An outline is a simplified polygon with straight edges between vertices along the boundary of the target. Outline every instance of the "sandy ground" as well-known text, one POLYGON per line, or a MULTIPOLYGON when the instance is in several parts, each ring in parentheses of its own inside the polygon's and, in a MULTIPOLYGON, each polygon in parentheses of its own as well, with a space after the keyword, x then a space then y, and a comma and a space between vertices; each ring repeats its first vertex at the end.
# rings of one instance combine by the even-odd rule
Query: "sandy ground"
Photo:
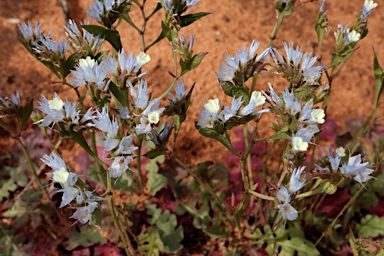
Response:
MULTIPOLYGON (((227 52, 232 55, 243 46, 248 47, 253 40, 260 41, 259 53, 265 48, 275 22, 275 14, 272 1, 262 0, 231 0, 227 1, 209 0, 201 0, 197 6, 191 8, 189 12, 209 11, 213 13, 189 27, 182 29, 181 34, 187 35, 195 34, 195 52, 209 52, 199 69, 187 74, 184 79, 188 88, 196 82, 192 102, 187 120, 183 128, 178 151, 189 163, 194 164, 211 158, 223 161, 226 155, 222 146, 212 140, 204 138, 195 130, 194 123, 199 118, 198 111, 208 98, 217 97, 225 102, 231 101, 222 91, 215 76, 227 52)), ((64 98, 74 99, 75 94, 69 88, 54 82, 58 79, 44 66, 27 53, 17 39, 15 31, 18 21, 40 22, 44 31, 53 30, 53 37, 64 37, 63 27, 65 20, 61 9, 55 0, 48 1, 40 0, 28 1, 0 0, 0 32, 2 36, 0 42, 0 88, 3 96, 15 91, 19 91, 24 101, 33 98, 37 100, 43 95, 49 97, 56 91, 64 98)), ((377 0, 380 7, 371 14, 368 25, 369 35, 359 43, 359 49, 343 68, 342 73, 334 82, 328 117, 336 122, 340 132, 346 129, 344 122, 345 118, 367 117, 372 109, 374 100, 373 53, 372 47, 375 47, 379 60, 384 67, 384 48, 382 43, 384 39, 384 18, 382 10, 384 2, 377 0)), ((282 49, 281 41, 292 41, 308 52, 317 52, 316 44, 317 40, 314 27, 320 1, 298 1, 293 14, 285 20, 274 43, 275 47, 282 49)), ((155 96, 168 86, 171 79, 167 71, 173 70, 171 49, 164 39, 160 44, 148 51, 153 60, 146 66, 148 73, 147 78, 155 96)), ((328 0, 326 6, 331 27, 336 30, 338 23, 352 25, 360 13, 363 0, 340 1, 328 0)), ((124 48, 128 52, 138 53, 140 49, 139 36, 128 26, 122 25, 120 30, 124 48)), ((90 20, 85 13, 90 0, 68 0, 69 17, 77 21, 90 20)), ((259 80, 256 90, 267 90, 267 81, 272 81, 277 91, 284 90, 284 82, 270 75, 266 75, 259 80)), ((147 37, 148 43, 160 33, 160 20, 163 15, 160 11, 149 25, 147 37)), ((333 32, 326 34, 322 55, 324 63, 329 63, 331 50, 334 44, 333 32)), ((0 155, 10 149, 10 141, 5 138, 3 133, 0 138, 1 147, 0 155)), ((267 131, 270 124, 266 123, 260 132, 267 131)), ((157 1, 151 0, 147 6, 154 6, 157 1)), ((139 20, 139 16, 133 13, 133 20, 139 20)))

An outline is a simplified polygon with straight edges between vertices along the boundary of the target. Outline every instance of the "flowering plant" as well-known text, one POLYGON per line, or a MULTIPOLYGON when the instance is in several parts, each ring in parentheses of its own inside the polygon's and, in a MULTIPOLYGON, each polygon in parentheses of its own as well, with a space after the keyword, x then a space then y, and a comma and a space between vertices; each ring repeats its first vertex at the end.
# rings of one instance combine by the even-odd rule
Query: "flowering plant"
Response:
POLYGON ((184 83, 183 76, 200 65, 208 52, 194 53, 195 37, 181 35, 181 29, 210 14, 206 12, 183 14, 189 9, 198 4, 199 0, 160 0, 148 15, 145 0, 96 0, 88 9, 88 15, 99 24, 93 25, 86 21, 79 25, 71 19, 65 27, 66 39, 58 40, 41 31, 39 24, 24 23, 18 27, 19 40, 29 53, 51 70, 61 82, 76 93, 77 101, 66 100, 57 92, 51 97, 42 96, 33 110, 33 101, 21 105, 19 92, 8 98, 0 97, 1 125, 21 146, 35 180, 65 229, 60 235, 70 239, 63 245, 69 252, 78 246, 88 246, 84 241, 75 241, 69 227, 75 225, 85 234, 98 233, 92 242, 104 244, 108 242, 123 249, 127 255, 158 255, 162 253, 188 253, 187 243, 188 229, 198 230, 204 236, 224 241, 228 244, 223 251, 229 255, 247 255, 251 250, 263 255, 315 255, 328 254, 341 244, 333 236, 346 241, 354 254, 365 250, 364 240, 357 240, 354 235, 365 236, 371 219, 376 223, 383 223, 382 219, 368 215, 359 220, 351 220, 353 214, 357 212, 353 205, 361 199, 365 192, 377 195, 375 188, 384 180, 379 172, 383 158, 382 154, 367 161, 362 146, 370 143, 380 152, 384 144, 382 140, 366 143, 361 142, 374 131, 378 105, 384 79, 383 72, 375 56, 374 67, 376 83, 375 110, 356 135, 342 147, 330 147, 328 155, 319 155, 315 149, 322 147, 320 138, 326 118, 333 82, 343 66, 356 50, 356 46, 367 34, 368 17, 378 5, 373 0, 365 0, 361 14, 352 28, 339 24, 335 33, 335 43, 330 63, 323 63, 321 57, 324 33, 330 30, 324 1, 320 4, 316 26, 319 54, 306 53, 294 42, 282 42, 284 52, 274 46, 276 35, 283 20, 293 12, 296 1, 274 0, 277 22, 265 49, 259 50, 260 42, 252 41, 249 47, 240 49, 232 57, 229 52, 216 75, 219 86, 231 100, 231 106, 223 105, 218 98, 210 99, 201 107, 199 118, 195 125, 200 135, 220 142, 236 160, 237 170, 209 161, 190 167, 182 159, 178 140, 183 132, 182 124, 186 120, 196 84, 188 85, 184 83), (29 117, 37 124, 54 145, 59 145, 62 139, 71 139, 84 150, 85 162, 91 162, 83 174, 67 165, 56 147, 50 153, 42 155, 41 162, 52 170, 46 173, 50 177, 46 188, 46 180, 36 171, 35 164, 21 138, 29 117), (146 77, 152 74, 145 69, 152 58, 147 51, 162 40, 168 40, 175 67, 169 87, 156 97, 151 94, 146 77), (135 56, 124 49, 118 29, 121 22, 125 22, 138 32, 141 40, 140 53, 135 56), (328 198, 341 191, 346 192, 349 197, 337 216, 317 213, 328 198), (145 37, 147 23, 161 9, 164 13, 159 36, 149 44, 145 37), (265 74, 275 74, 287 86, 280 94, 269 81, 267 90, 256 90, 257 80, 265 74), (260 136, 259 127, 271 115, 274 119, 270 136, 260 136), (137 7, 141 12, 143 21, 141 29, 131 15, 137 7), (239 125, 243 132, 241 146, 237 146, 233 139, 239 125), (15 131, 4 121, 5 117, 15 117, 19 128, 15 131), (253 152, 266 146, 262 154, 253 152), (163 100, 167 95, 170 99, 166 105, 163 100), (132 200, 121 200, 128 195, 132 200), (58 210, 65 209, 68 216, 58 210), (261 158, 264 164, 257 165, 261 158))

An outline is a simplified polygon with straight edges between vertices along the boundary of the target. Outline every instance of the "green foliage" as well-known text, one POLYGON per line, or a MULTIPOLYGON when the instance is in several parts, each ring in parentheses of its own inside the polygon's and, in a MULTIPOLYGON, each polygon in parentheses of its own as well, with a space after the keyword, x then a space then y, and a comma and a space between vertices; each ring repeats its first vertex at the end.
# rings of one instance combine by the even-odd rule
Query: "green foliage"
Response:
POLYGON ((157 229, 153 227, 149 227, 146 231, 142 233, 139 239, 140 244, 138 248, 139 252, 146 255, 154 256, 158 256, 164 249, 164 245, 160 237, 158 229, 157 229))
POLYGON ((375 50, 374 52, 374 65, 373 65, 375 80, 375 108, 379 107, 378 106, 380 97, 383 90, 384 78, 384 70, 380 67, 376 54, 375 50))
POLYGON ((146 201, 147 214, 152 218, 148 219, 148 223, 155 226, 157 230, 164 245, 164 251, 170 253, 175 253, 179 251, 182 247, 180 243, 184 237, 183 230, 182 226, 177 227, 177 223, 176 216, 172 214, 167 210, 163 211, 154 204, 148 201, 146 201))
POLYGON ((100 231, 97 227, 90 225, 82 225, 84 226, 79 226, 79 230, 75 229, 70 229, 69 236, 68 240, 63 243, 63 245, 65 249, 71 251, 76 248, 80 246, 84 247, 88 247, 95 244, 102 244, 108 241, 101 235, 100 231))
POLYGON ((156 195, 156 193, 166 186, 167 182, 167 178, 162 175, 158 173, 159 169, 158 164, 164 163, 165 159, 165 158, 162 154, 161 156, 157 156, 156 158, 150 160, 145 166, 146 170, 148 171, 147 175, 149 192, 152 196, 156 195))
POLYGON ((100 26, 94 25, 82 25, 83 28, 87 31, 95 36, 99 36, 109 42, 113 47, 116 51, 120 51, 122 48, 121 39, 120 41, 120 36, 117 30, 110 28, 105 28, 100 26))
POLYGON ((384 217, 379 217, 374 215, 370 215, 368 214, 362 218, 361 222, 357 227, 358 236, 366 238, 371 237, 373 238, 384 235, 384 217))
POLYGON ((204 52, 194 55, 190 60, 186 61, 180 59, 180 65, 182 69, 180 76, 181 74, 181 76, 194 69, 198 67, 203 59, 208 53, 207 52, 204 52))
POLYGON ((4 225, 4 224, 0 223, 0 255, 25 255, 22 248, 22 244, 18 241, 16 240, 20 240, 16 234, 17 230, 10 227, 4 225))
POLYGON ((263 230, 257 229, 252 238, 259 242, 263 241, 267 242, 266 252, 270 255, 274 255, 274 242, 276 242, 276 249, 280 252, 279 255, 294 255, 305 256, 320 255, 319 251, 316 248, 313 243, 312 243, 305 238, 303 231, 297 226, 286 229, 283 227, 279 227, 274 233, 270 226, 266 225, 263 230))
POLYGON ((19 187, 23 187, 27 184, 28 180, 28 179, 24 173, 24 168, 23 166, 15 167, 5 166, 0 169, 0 203, 4 199, 10 196, 10 192, 14 192, 19 187))

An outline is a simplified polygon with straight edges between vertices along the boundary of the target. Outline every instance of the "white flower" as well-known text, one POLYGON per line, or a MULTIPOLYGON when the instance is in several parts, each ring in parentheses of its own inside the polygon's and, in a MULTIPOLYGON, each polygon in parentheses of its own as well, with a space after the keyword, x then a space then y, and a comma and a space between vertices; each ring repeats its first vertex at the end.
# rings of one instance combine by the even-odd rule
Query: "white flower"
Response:
POLYGON ((93 68, 96 62, 96 61, 89 56, 88 55, 85 59, 83 58, 79 60, 79 66, 83 69, 87 68, 87 67, 89 68, 93 68))
POLYGON ((341 157, 342 157, 346 156, 345 149, 342 147, 338 147, 336 150, 336 154, 337 154, 341 157))
POLYGON ((215 98, 215 99, 211 100, 213 99, 208 100, 208 101, 204 106, 204 108, 213 114, 217 114, 219 112, 220 108, 220 106, 219 99, 215 98))
POLYGON ((78 196, 81 192, 78 188, 74 187, 66 187, 66 188, 59 190, 59 192, 63 192, 62 201, 59 207, 60 208, 61 208, 67 205, 78 196))
POLYGON ((257 91, 253 91, 251 95, 250 101, 254 101, 256 103, 256 107, 264 104, 266 100, 266 99, 262 94, 261 92, 257 91))
POLYGON ((61 168, 59 169, 61 170, 55 171, 53 172, 52 177, 52 178, 55 182, 62 183, 66 182, 69 176, 69 172, 63 167, 61 168))
POLYGON ((357 31, 353 30, 352 30, 348 32, 346 40, 346 44, 348 44, 359 41, 361 36, 357 31))
POLYGON ((138 56, 136 58, 137 64, 135 68, 135 72, 139 71, 140 68, 151 60, 150 56, 147 54, 143 52, 140 52, 138 56))
POLYGON ((313 123, 323 124, 325 122, 324 117, 325 117, 325 113, 323 109, 313 109, 311 112, 311 116, 310 121, 315 122, 313 123))
POLYGON ((372 0, 365 0, 364 4, 363 5, 363 14, 364 16, 368 16, 371 12, 374 9, 379 5, 372 0))
POLYGON ((297 153, 298 152, 303 152, 307 150, 309 145, 308 142, 305 142, 302 137, 294 136, 293 135, 292 142, 292 150, 297 153))

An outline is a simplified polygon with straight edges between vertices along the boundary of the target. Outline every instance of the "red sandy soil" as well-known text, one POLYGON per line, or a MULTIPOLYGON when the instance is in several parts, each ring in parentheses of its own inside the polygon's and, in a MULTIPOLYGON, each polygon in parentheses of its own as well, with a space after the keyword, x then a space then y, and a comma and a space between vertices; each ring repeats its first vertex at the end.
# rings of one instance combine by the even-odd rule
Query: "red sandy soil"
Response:
MULTIPOLYGON (((188 11, 191 12, 209 11, 213 13, 180 32, 188 37, 191 33, 195 35, 195 52, 209 52, 201 66, 183 77, 188 88, 196 82, 190 109, 179 140, 178 152, 188 162, 193 165, 201 161, 211 159, 224 161, 227 154, 223 147, 211 139, 203 138, 194 127, 194 122, 199 118, 198 111, 208 98, 217 97, 227 103, 231 100, 222 91, 215 76, 227 52, 232 55, 243 46, 248 48, 253 39, 260 41, 259 53, 263 50, 275 23, 275 11, 271 0, 232 0, 226 1, 210 0, 201 0, 199 4, 188 11)), ((49 70, 30 55, 18 41, 15 32, 17 19, 21 21, 40 22, 44 31, 53 30, 53 37, 63 37, 65 20, 62 10, 56 1, 36 0, 1 0, 0 5, 0 87, 2 97, 18 90, 24 102, 32 98, 36 101, 43 95, 49 97, 57 91, 62 98, 75 99, 75 93, 69 88, 58 83, 52 83, 58 79, 49 70)), ((376 0, 380 5, 370 16, 368 25, 369 35, 359 43, 359 49, 343 68, 341 75, 334 80, 328 117, 337 123, 340 132, 346 129, 344 122, 347 118, 367 117, 372 110, 374 97, 373 52, 374 46, 379 60, 384 67, 384 48, 382 44, 384 37, 384 18, 382 10, 384 1, 376 0)), ((317 39, 314 27, 320 1, 298 1, 293 14, 285 19, 273 45, 282 50, 282 41, 293 41, 295 45, 301 46, 305 52, 317 52, 317 39)), ((173 70, 171 50, 168 41, 164 40, 148 52, 153 60, 144 67, 149 73, 146 75, 154 95, 159 95, 168 85, 171 80, 168 71, 173 70)), ((330 0, 326 2, 331 28, 336 29, 339 23, 352 25, 360 13, 363 0, 340 1, 330 0)), ((139 35, 126 25, 122 24, 120 30, 125 51, 137 54, 140 50, 139 35)), ((88 20, 86 9, 92 0, 68 0, 69 18, 79 21, 88 20)), ((273 75, 265 74, 258 82, 256 90, 267 90, 267 81, 272 82, 278 92, 283 90, 285 85, 282 80, 277 80, 273 75)), ((160 11, 149 24, 146 38, 149 43, 160 33, 160 20, 164 14, 160 11)), ((331 50, 334 45, 333 30, 326 35, 322 55, 325 64, 329 63, 331 50)), ((0 156, 10 150, 11 141, 1 132, 0 143, 0 156)), ((261 134, 267 134, 269 123, 265 122, 261 128, 261 134)), ((139 21, 140 15, 133 10, 132 15, 134 20, 139 21)), ((148 6, 155 6, 156 0, 150 0, 148 6)), ((65 148, 70 150, 69 144, 65 143, 65 148)))

